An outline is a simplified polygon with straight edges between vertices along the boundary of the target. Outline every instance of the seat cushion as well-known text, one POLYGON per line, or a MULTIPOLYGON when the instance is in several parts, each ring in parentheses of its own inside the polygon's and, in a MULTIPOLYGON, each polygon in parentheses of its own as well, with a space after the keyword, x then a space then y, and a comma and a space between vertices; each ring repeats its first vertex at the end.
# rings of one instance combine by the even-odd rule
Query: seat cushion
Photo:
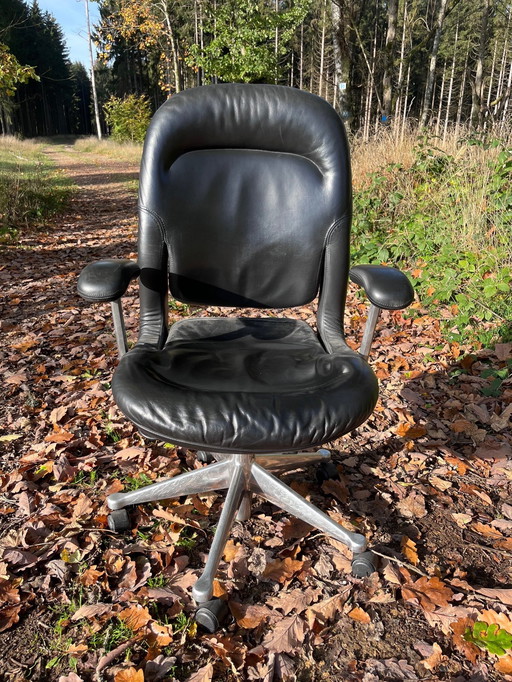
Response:
POLYGON ((113 391, 116 402, 125 415, 146 435, 194 449, 205 449, 213 452, 260 453, 294 451, 323 444, 352 430, 368 418, 374 408, 378 394, 377 380, 369 366, 359 355, 348 348, 343 353, 329 354, 322 346, 315 333, 306 323, 290 319, 216 318, 196 318, 180 321, 172 326, 165 347, 161 350, 142 345, 137 346, 123 357, 114 375, 113 391))

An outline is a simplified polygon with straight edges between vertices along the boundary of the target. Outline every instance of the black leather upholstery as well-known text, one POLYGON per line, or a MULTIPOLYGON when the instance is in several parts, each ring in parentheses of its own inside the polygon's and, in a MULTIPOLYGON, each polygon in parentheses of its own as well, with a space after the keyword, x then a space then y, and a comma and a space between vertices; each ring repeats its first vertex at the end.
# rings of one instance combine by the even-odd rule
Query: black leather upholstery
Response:
MULTIPOLYGON (((346 138, 342 122, 329 104, 319 97, 290 88, 268 85, 226 84, 190 89, 171 97, 154 116, 145 141, 140 180, 140 218, 139 261, 141 268, 141 341, 159 345, 167 339, 165 313, 160 303, 168 284, 162 276, 168 266, 171 294, 180 300, 229 306, 284 307, 306 303, 315 297, 322 279, 322 263, 326 244, 335 231, 337 248, 345 254, 341 281, 334 282, 332 309, 339 316, 344 301, 348 267, 347 261, 351 203, 350 165, 346 138)), ((323 277, 323 289, 330 286, 330 278, 323 277)))
POLYGON ((83 269, 79 277, 77 288, 80 295, 85 299, 91 301, 113 301, 123 296, 126 291, 131 280, 135 278, 139 275, 140 269, 137 263, 133 261, 125 259, 104 259, 104 260, 91 263, 83 269))
POLYGON ((370 368, 360 356, 347 348, 342 352, 330 354, 322 346, 313 330, 304 322, 287 319, 200 318, 181 321, 173 326, 163 351, 139 346, 122 359, 114 377, 113 388, 117 403, 127 417, 148 435, 196 449, 208 446, 213 452, 258 453, 296 450, 323 444, 355 428, 372 413, 378 394, 377 380, 370 368))
MULTIPOLYGON (((342 323, 349 268, 349 236, 351 216, 351 179, 347 141, 341 120, 326 101, 308 93, 280 86, 227 84, 190 89, 170 98, 154 116, 145 143, 141 168, 139 206, 139 250, 141 326, 137 345, 122 358, 112 383, 116 403, 144 434, 187 447, 217 452, 256 453, 297 450, 326 443, 355 428, 371 414, 378 396, 377 380, 367 363, 344 342, 342 323), (167 328, 167 291, 180 300, 201 304, 281 308, 310 302, 319 292, 318 333, 300 321, 281 319, 191 318, 167 328)), ((91 296, 91 287, 80 286, 91 296)))
POLYGON ((382 309, 404 309, 414 300, 414 290, 407 276, 398 269, 375 265, 359 265, 350 269, 350 279, 364 289, 367 296, 372 304, 382 309))

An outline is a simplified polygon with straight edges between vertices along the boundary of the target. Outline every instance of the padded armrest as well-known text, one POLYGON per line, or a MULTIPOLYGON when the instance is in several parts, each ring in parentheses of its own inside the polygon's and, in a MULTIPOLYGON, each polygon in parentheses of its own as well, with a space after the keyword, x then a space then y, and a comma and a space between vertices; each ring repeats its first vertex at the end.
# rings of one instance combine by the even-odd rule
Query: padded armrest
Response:
POLYGON ((126 291, 131 280, 139 276, 140 268, 135 261, 124 259, 106 259, 91 263, 83 269, 79 277, 77 287, 79 295, 85 299, 94 302, 113 301, 120 298, 126 291))
POLYGON ((380 309, 396 310, 405 308, 411 304, 414 299, 414 290, 407 276, 398 269, 384 266, 372 265, 359 265, 350 269, 349 275, 351 280, 363 288, 370 302, 380 309))

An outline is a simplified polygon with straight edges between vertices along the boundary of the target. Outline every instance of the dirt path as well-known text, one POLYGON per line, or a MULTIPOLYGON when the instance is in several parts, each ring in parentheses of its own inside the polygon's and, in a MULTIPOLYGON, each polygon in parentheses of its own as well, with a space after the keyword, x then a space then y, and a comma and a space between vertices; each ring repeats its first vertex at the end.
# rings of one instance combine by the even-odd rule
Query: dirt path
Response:
MULTIPOLYGON (((331 446, 341 479, 317 484, 313 470, 289 478, 289 482, 327 512, 364 531, 377 551, 390 557, 369 580, 357 581, 348 574, 349 558, 344 548, 261 502, 250 522, 236 527, 219 574, 217 592, 228 598, 233 618, 216 636, 197 633, 190 619, 194 609, 189 589, 202 567, 223 496, 214 496, 138 511, 133 535, 120 538, 107 531, 105 498, 109 492, 146 483, 154 477, 197 466, 193 454, 144 442, 113 406, 109 385, 116 358, 108 305, 87 305, 76 296, 76 278, 87 262, 106 257, 135 257, 135 165, 54 146, 46 151, 78 186, 67 211, 46 233, 24 236, 20 247, 3 248, 0 269, 1 332, 0 369, 4 378, 0 425, 0 681, 165 680, 241 680, 363 680, 448 680, 455 682, 506 679, 503 661, 460 636, 478 620, 497 623, 512 634, 512 437, 509 406, 512 396, 510 379, 492 390, 492 382, 512 359, 512 343, 469 356, 441 339, 437 325, 417 304, 411 317, 384 314, 372 363, 381 381, 381 398, 375 414, 361 429, 331 446)), ((354 345, 367 307, 351 293, 346 322, 354 345)), ((170 318, 217 313, 175 305, 170 318)), ((136 327, 135 288, 127 297, 128 327, 136 327)), ((292 312, 313 323, 314 305, 292 312)))

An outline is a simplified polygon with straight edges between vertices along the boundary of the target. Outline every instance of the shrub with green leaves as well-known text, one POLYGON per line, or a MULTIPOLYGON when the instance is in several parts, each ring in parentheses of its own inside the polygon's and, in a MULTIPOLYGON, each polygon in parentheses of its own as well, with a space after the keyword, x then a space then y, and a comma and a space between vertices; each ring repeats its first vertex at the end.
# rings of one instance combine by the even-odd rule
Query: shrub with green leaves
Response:
POLYGON ((123 142, 143 142, 150 121, 151 115, 149 103, 144 95, 139 97, 132 94, 122 99, 112 95, 103 107, 107 123, 110 127, 112 136, 116 141, 123 142))
POLYGON ((421 301, 433 314, 444 318, 445 333, 449 339, 464 342, 477 340, 484 344, 512 338, 512 229, 512 158, 510 150, 498 140, 484 146, 468 141, 461 144, 458 153, 450 155, 423 139, 415 149, 415 158, 411 167, 393 164, 370 176, 368 184, 354 194, 353 253, 354 262, 394 264, 407 270, 421 301))

